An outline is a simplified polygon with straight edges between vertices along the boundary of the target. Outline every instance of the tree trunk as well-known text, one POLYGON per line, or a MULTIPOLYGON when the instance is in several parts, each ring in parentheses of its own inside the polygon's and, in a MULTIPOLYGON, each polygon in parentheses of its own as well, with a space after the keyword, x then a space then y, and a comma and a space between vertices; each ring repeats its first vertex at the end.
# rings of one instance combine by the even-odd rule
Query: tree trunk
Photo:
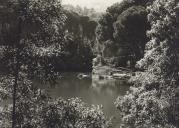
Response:
POLYGON ((15 75, 15 79, 13 87, 13 103, 12 118, 12 128, 15 128, 16 122, 16 97, 18 84, 19 74, 19 50, 18 48, 16 55, 16 65, 15 70, 16 70, 14 74, 15 75))
POLYGON ((14 74, 15 79, 13 87, 13 102, 12 117, 12 128, 15 128, 16 126, 16 105, 17 95, 18 81, 19 77, 20 65, 20 52, 21 46, 20 48, 21 34, 21 26, 22 20, 23 19, 19 18, 18 27, 18 32, 17 43, 15 45, 16 50, 17 48, 15 59, 16 63, 15 67, 14 74))

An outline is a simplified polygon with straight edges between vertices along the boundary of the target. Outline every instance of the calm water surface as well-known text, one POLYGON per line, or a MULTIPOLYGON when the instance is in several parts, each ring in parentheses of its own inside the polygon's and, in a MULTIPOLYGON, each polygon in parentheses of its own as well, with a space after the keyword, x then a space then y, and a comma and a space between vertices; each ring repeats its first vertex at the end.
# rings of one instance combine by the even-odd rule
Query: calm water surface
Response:
POLYGON ((114 125, 113 127, 116 128, 119 126, 120 122, 120 112, 116 110, 115 106, 114 105, 115 100, 120 94, 120 96, 124 95, 129 88, 129 87, 126 83, 126 82, 118 80, 95 80, 91 78, 88 78, 80 79, 77 77, 79 73, 63 73, 61 79, 59 80, 57 85, 53 87, 46 85, 44 88, 48 91, 51 96, 55 98, 60 97, 62 97, 66 99, 68 98, 77 97, 81 98, 83 101, 90 105, 92 104, 99 105, 103 105, 103 110, 105 114, 107 117, 111 117, 113 116, 115 117, 113 121, 114 125))

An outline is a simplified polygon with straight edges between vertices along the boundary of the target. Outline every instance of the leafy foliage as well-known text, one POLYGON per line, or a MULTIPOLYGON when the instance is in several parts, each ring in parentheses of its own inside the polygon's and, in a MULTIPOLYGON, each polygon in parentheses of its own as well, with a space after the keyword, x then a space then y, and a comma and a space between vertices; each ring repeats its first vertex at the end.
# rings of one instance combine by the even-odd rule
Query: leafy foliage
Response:
POLYGON ((131 63, 130 67, 134 66, 136 61, 138 60, 143 56, 144 52, 144 48, 146 43, 148 39, 145 33, 150 27, 149 23, 147 21, 147 16, 146 5, 148 1, 139 2, 137 1, 125 0, 120 3, 117 3, 113 5, 107 9, 106 14, 103 15, 99 21, 99 24, 96 30, 96 33, 98 41, 99 53, 101 52, 102 53, 104 58, 109 59, 107 58, 112 57, 117 58, 115 64, 112 65, 119 66, 126 66, 128 61, 132 62, 131 63), (107 47, 109 46, 107 42, 112 42, 111 44, 111 48, 107 47), (122 51, 121 48, 125 52, 120 52, 122 51), (122 60, 123 64, 121 62, 122 60))
POLYGON ((65 23, 66 17, 61 6, 61 3, 57 0, 14 0, 16 1, 11 0, 7 1, 0 1, 1 5, 1 9, 0 14, 6 17, 0 19, 0 44, 2 55, 1 60, 9 70, 0 77, 0 92, 1 100, 13 98, 13 104, 8 104, 1 109, 0 110, 0 127, 25 128, 29 127, 32 128, 67 128, 71 127, 104 128, 108 128, 109 124, 99 106, 95 106, 89 107, 78 98, 66 100, 61 98, 54 100, 50 98, 44 90, 38 89, 39 88, 30 81, 35 80, 41 80, 41 82, 51 82, 53 85, 58 75, 55 69, 55 63, 58 57, 62 55, 66 46, 64 44, 65 40, 64 37, 65 23))
POLYGON ((83 8, 79 6, 80 5, 75 6, 68 4, 67 5, 63 5, 63 8, 68 11, 77 13, 78 15, 87 16, 91 18, 89 19, 95 20, 95 21, 99 19, 99 17, 101 14, 102 13, 96 12, 94 8, 89 8, 85 7, 83 8))
POLYGON ((126 46, 129 50, 127 51, 131 53, 127 53, 132 55, 137 58, 133 59, 135 60, 138 60, 143 57, 145 46, 145 41, 146 43, 148 39, 144 33, 146 33, 147 29, 150 27, 147 21, 147 13, 144 7, 140 6, 132 6, 118 16, 118 20, 114 23, 114 30, 115 32, 113 34, 115 42, 118 42, 119 45, 126 46))
MULTIPOLYGON (((101 107, 99 106, 89 106, 83 102, 78 98, 74 98, 65 100, 61 98, 55 99, 51 99, 44 90, 38 89, 31 81, 26 79, 22 75, 18 85, 17 105, 16 116, 16 127, 19 128, 19 127, 24 128, 28 127, 33 128, 66 128, 70 127, 77 128, 81 127, 94 128, 108 128, 110 127, 110 123, 105 117, 101 107)), ((10 123, 9 123, 11 119, 11 113, 12 105, 7 105, 9 106, 5 107, 1 110, 0 119, 0 126, 8 128, 11 127, 10 123)), ((3 84, 7 85, 7 83, 4 80, 3 84)), ((12 88, 13 84, 11 84, 9 88, 10 89, 12 88)), ((9 78, 8 80, 13 80, 13 78, 9 78)), ((12 95, 10 96, 8 97, 12 97, 12 95)))
POLYGON ((64 46, 62 50, 63 50, 63 54, 59 57, 56 63, 57 67, 56 65, 58 71, 91 71, 92 69, 92 59, 94 54, 93 53, 93 49, 95 42, 95 37, 96 39, 95 32, 95 31, 97 24, 96 22, 92 20, 87 16, 83 16, 78 14, 74 12, 65 10, 65 13, 67 17, 67 19, 65 23, 65 27, 64 29, 65 33, 64 46))
MULTIPOLYGON (((61 9, 61 2, 53 0, 51 1, 46 0, 41 1, 31 0, 25 1, 27 0, 16 0, 14 1, 10 0, 5 2, 1 1, 2 7, 1 15, 6 17, 0 20, 1 26, 1 43, 2 51, 4 56, 1 59, 10 71, 7 72, 8 76, 13 78, 11 91, 12 95, 12 128, 15 128, 17 125, 17 110, 22 108, 18 108, 18 101, 17 103, 18 97, 19 89, 18 85, 25 80, 22 78, 32 79, 37 78, 46 81, 54 82, 56 76, 55 75, 54 69, 50 61, 53 56, 57 56, 61 52, 60 47, 63 45, 58 42, 62 42, 63 38, 63 32, 61 31, 63 28, 65 17, 61 9)), ((24 82, 23 85, 27 85, 24 82)))
POLYGON ((8 67, 13 75, 14 73, 15 65, 19 60, 19 67, 24 71, 28 72, 29 78, 35 75, 41 78, 49 79, 50 73, 53 69, 49 62, 52 62, 54 56, 58 56, 61 52, 61 48, 63 47, 63 31, 62 31, 64 24, 65 16, 62 12, 60 3, 56 1, 37 1, 33 0, 25 1, 21 0, 19 1, 7 1, 4 6, 3 10, 12 10, 9 12, 1 13, 2 15, 6 15, 7 18, 3 18, 1 21, 3 27, 1 35, 1 42, 3 47, 4 57, 2 60, 8 67), (46 57, 46 59, 43 58, 46 57), (18 60, 17 59, 18 56, 18 60))
POLYGON ((161 127, 166 128, 175 128, 179 127, 178 121, 179 113, 178 98, 179 100, 179 89, 178 85, 179 81, 178 76, 179 69, 178 68, 178 33, 178 19, 179 15, 178 6, 178 1, 176 0, 167 1, 163 0, 155 0, 151 6, 148 6, 149 13, 148 15, 148 19, 151 24, 151 30, 147 33, 150 40, 146 45, 146 52, 143 59, 142 59, 136 64, 140 68, 145 69, 145 72, 140 73, 136 73, 136 75, 133 79, 134 86, 129 91, 124 98, 120 98, 116 101, 116 105, 122 113, 122 117, 123 125, 120 127, 131 128, 146 128, 153 127, 157 128, 161 127))

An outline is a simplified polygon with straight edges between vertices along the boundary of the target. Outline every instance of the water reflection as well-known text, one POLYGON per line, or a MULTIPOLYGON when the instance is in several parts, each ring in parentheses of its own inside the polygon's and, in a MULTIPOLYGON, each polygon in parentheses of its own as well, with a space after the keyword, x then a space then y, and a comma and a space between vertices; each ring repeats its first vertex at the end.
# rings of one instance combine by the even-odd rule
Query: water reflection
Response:
POLYGON ((78 77, 78 73, 63 73, 61 79, 59 80, 57 85, 52 88, 51 86, 45 86, 45 89, 47 89, 50 95, 55 98, 60 97, 62 97, 66 99, 69 98, 75 97, 79 97, 85 102, 89 104, 92 104, 103 105, 103 107, 105 114, 109 117, 114 116, 118 117, 118 118, 114 121, 117 121, 113 124, 118 124, 120 119, 117 119, 119 118, 119 113, 116 109, 114 105, 114 102, 116 98, 120 95, 124 95, 125 93, 128 89, 129 88, 125 82, 123 81, 111 79, 106 80, 106 79, 101 80, 97 79, 88 78, 80 79, 78 77))

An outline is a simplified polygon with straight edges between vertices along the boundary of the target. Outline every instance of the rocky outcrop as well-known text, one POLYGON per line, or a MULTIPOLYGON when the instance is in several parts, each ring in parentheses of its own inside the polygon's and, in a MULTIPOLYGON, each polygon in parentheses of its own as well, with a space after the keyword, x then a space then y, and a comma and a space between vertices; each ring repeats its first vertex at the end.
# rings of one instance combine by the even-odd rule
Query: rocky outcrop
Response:
POLYGON ((107 79, 116 79, 127 80, 131 77, 132 73, 132 71, 128 69, 124 68, 115 68, 108 66, 95 66, 94 68, 93 66, 92 78, 95 79, 100 79, 98 80, 107 79))

